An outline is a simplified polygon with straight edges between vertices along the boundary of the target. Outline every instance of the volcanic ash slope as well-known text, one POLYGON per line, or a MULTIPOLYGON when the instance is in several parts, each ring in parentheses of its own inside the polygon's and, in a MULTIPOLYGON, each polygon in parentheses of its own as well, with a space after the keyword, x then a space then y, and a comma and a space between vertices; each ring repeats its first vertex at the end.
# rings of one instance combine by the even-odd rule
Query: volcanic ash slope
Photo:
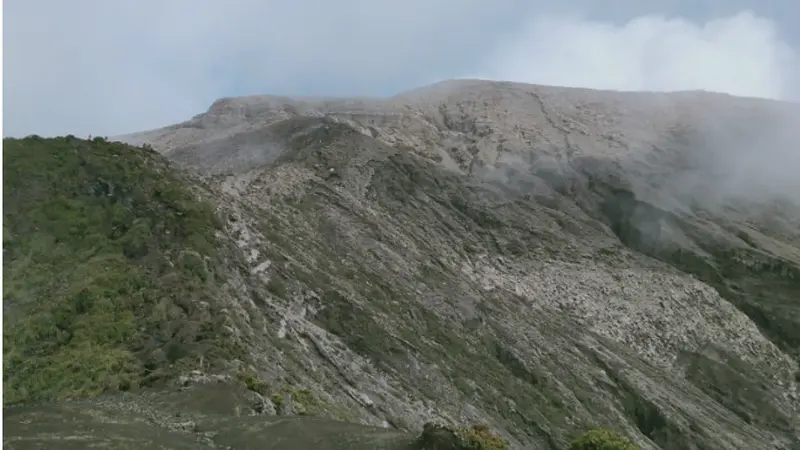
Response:
POLYGON ((188 122, 119 138, 131 143, 148 144, 172 160, 202 173, 225 220, 224 231, 243 255, 229 283, 230 312, 237 336, 249 347, 248 363, 261 379, 301 385, 359 422, 415 430, 428 420, 489 423, 518 448, 561 448, 576 432, 594 424, 620 429, 647 449, 720 449, 787 448, 800 432, 797 389, 800 336, 800 181, 799 105, 701 92, 625 93, 470 80, 444 82, 385 99, 307 99, 267 96, 222 99, 188 122))

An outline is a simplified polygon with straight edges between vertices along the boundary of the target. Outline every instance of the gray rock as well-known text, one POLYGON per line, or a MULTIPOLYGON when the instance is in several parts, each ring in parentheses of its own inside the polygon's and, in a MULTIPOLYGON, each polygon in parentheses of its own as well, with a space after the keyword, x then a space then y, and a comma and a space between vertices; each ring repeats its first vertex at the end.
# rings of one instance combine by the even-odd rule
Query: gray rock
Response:
MULTIPOLYGON (((489 424, 516 448, 564 448, 571 438, 592 425, 619 429, 645 449, 787 449, 800 433, 797 374, 800 351, 800 193, 797 176, 798 105, 700 92, 626 93, 462 80, 442 83, 386 99, 305 100, 268 96, 222 99, 188 122, 117 139, 149 144, 169 158, 202 174, 197 194, 213 200, 225 222, 227 268, 225 302, 230 337, 246 344, 248 362, 282 402, 282 408, 379 427, 388 422, 418 432, 427 421, 489 424)), ((214 444, 249 449, 262 428, 244 414, 215 424, 214 444)))

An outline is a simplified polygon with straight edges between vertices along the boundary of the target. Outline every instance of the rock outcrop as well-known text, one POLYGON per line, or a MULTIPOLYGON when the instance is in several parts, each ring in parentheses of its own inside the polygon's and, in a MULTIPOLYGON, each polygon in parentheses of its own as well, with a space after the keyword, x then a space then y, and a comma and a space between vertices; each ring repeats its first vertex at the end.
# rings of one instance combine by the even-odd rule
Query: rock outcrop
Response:
MULTIPOLYGON (((221 249, 214 312, 239 352, 211 370, 200 361, 152 390, 219 383, 244 388, 234 412, 219 412, 223 417, 309 414, 382 428, 399 443, 429 422, 488 425, 516 448, 562 449, 580 432, 595 425, 620 430, 644 449, 790 449, 800 434, 800 370, 800 183, 789 169, 800 168, 794 125, 800 125, 800 106, 703 92, 625 93, 466 80, 441 83, 387 99, 298 99, 270 96, 221 99, 191 121, 116 139, 149 146, 200 176, 186 175, 196 195, 213 205, 221 222, 216 234, 221 249)), ((163 432, 192 434, 200 444, 250 448, 209 436, 199 439, 201 427, 163 432)), ((200 421, 187 410, 186 421, 200 421)))

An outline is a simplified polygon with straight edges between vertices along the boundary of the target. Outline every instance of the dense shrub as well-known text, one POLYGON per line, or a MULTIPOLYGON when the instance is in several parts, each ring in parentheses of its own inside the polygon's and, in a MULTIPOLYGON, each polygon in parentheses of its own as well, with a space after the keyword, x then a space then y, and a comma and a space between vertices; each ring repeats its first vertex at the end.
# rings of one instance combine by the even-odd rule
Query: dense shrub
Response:
POLYGON ((4 139, 3 301, 4 305, 3 354, 4 404, 95 395, 107 390, 127 390, 168 375, 182 364, 216 347, 230 345, 219 338, 220 316, 196 306, 205 300, 213 309, 215 294, 213 270, 217 256, 215 230, 220 226, 212 206, 196 199, 186 183, 157 153, 98 138, 89 141, 68 137, 49 139, 34 136, 23 139, 4 139))

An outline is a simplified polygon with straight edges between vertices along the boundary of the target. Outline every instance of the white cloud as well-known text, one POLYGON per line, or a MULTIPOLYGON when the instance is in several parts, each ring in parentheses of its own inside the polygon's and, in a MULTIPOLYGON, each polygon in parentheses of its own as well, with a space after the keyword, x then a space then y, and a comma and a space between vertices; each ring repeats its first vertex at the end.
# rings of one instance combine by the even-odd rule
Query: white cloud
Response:
POLYGON ((203 111, 218 97, 245 93, 256 94, 268 93, 321 95, 393 93, 395 89, 429 81, 427 70, 446 73, 441 67, 449 65, 452 72, 492 36, 493 24, 506 22, 519 0, 376 1, 346 0, 336 3, 319 0, 232 0, 225 2, 206 0, 6 0, 5 5, 5 132, 12 134, 116 134, 167 125, 203 111))
POLYGON ((506 41, 487 63, 489 68, 483 78, 602 89, 667 91, 682 90, 708 90, 738 95, 782 99, 798 99, 798 55, 779 35, 772 21, 746 11, 735 15, 698 24, 683 19, 649 16, 634 19, 621 26, 571 17, 534 17, 523 30, 506 41))
MULTIPOLYGON (((736 95, 788 100, 800 100, 799 56, 780 36, 772 21, 746 12, 699 24, 685 20, 653 16, 640 17, 618 26, 574 17, 540 17, 532 19, 520 32, 508 38, 487 60, 483 78, 553 85, 636 91, 706 90, 736 95)), ((705 206, 721 205, 730 200, 766 203, 778 198, 798 203, 800 188, 800 146, 800 106, 792 108, 763 110, 732 111, 729 118, 703 117, 697 133, 697 145, 686 149, 685 157, 692 162, 691 170, 674 173, 661 189, 661 194, 670 193, 682 202, 702 198, 705 206)))
POLYGON ((567 9, 590 10, 591 4, 615 15, 635 14, 642 1, 572 0, 557 3, 543 0, 344 0, 335 3, 319 0, 231 0, 227 3, 209 0, 6 0, 4 7, 4 132, 11 135, 40 134, 118 134, 157 127, 184 120, 206 109, 217 98, 228 95, 271 93, 294 95, 388 95, 446 78, 485 71, 487 77, 553 84, 631 89, 702 87, 742 94, 773 96, 786 94, 778 79, 788 73, 785 49, 768 21, 744 14, 699 26, 683 21, 654 18, 637 19, 622 27, 552 15, 567 9), (488 61, 475 55, 490 55, 488 61))

